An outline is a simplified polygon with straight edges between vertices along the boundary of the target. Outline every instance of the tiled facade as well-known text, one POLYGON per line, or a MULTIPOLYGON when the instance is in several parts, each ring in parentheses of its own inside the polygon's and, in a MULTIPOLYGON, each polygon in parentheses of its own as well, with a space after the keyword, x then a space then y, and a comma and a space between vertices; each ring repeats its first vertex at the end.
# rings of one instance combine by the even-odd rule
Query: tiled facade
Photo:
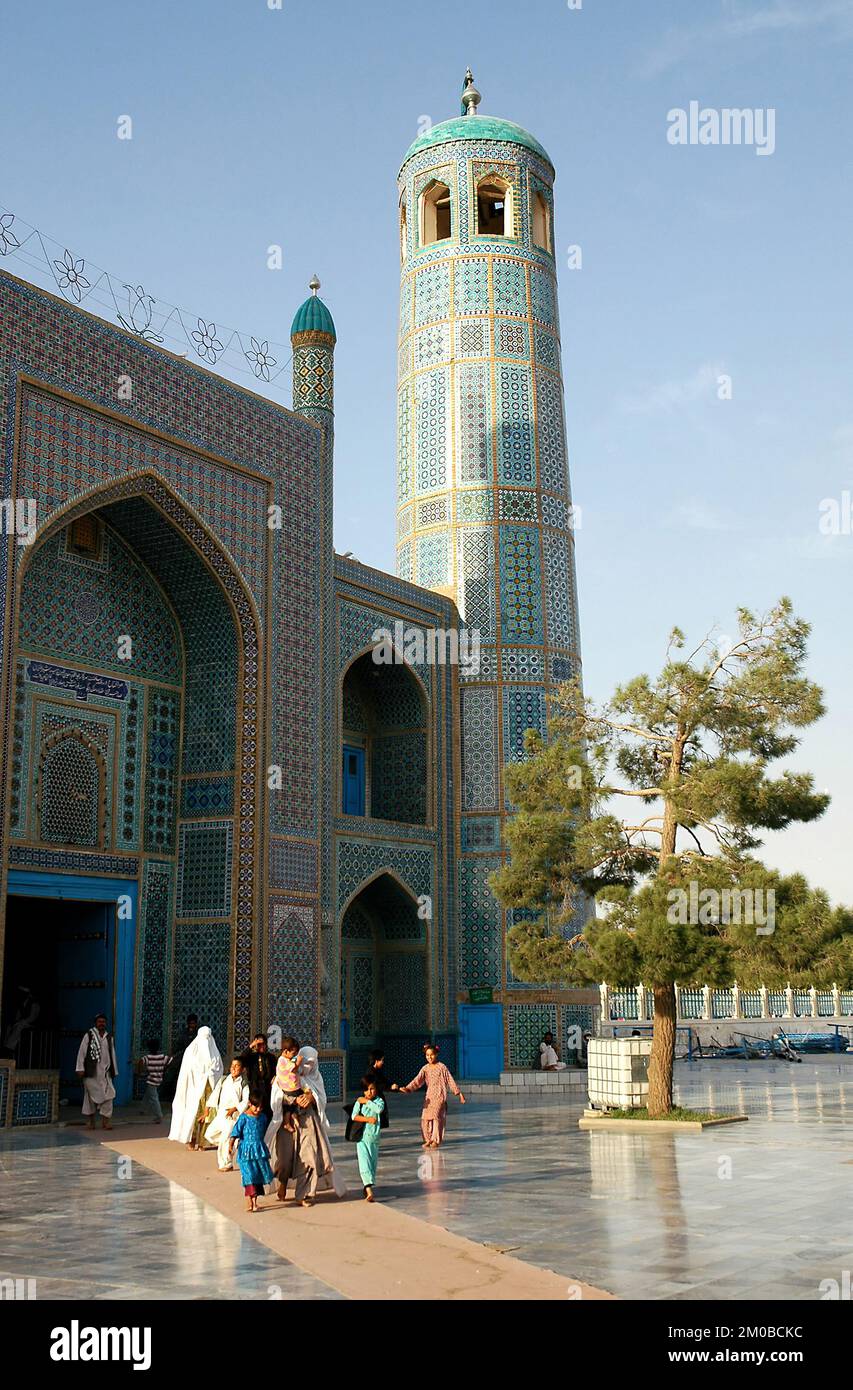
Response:
MULTIPOLYGON (((181 1011, 213 1009, 223 1046, 244 1040, 264 1012, 271 989, 269 941, 261 927, 270 890, 263 846, 295 841, 316 850, 321 838, 322 681, 305 612, 323 612, 332 568, 316 525, 326 466, 322 429, 18 281, 0 274, 0 386, 5 434, 3 496, 36 498, 39 524, 35 545, 3 544, 0 575, 4 591, 2 748, 8 845, 3 867, 135 879, 140 884, 134 1031, 168 1036, 181 1011), (95 513, 102 534, 87 565, 68 553, 69 522, 95 513), (269 788, 266 768, 279 764, 286 793, 269 788), (268 527, 268 508, 281 505, 281 526, 268 527), (70 786, 80 793, 73 809, 61 806, 70 786), (119 379, 133 383, 130 401, 115 390, 119 379), (122 636, 133 638, 128 656, 118 652, 122 636)), ((298 861, 277 856, 276 890, 305 899, 306 879, 298 861)), ((318 883, 307 894, 318 911, 318 883)))
MULTIPOLYGON (((534 199, 551 200, 552 170, 541 150, 493 139, 442 142, 407 159, 399 187, 410 212, 403 249, 399 367, 398 578, 333 553, 334 326, 321 300, 307 300, 293 325, 293 414, 25 283, 0 274, 0 383, 5 497, 36 499, 36 543, 0 546, 3 605, 2 770, 5 791, 2 892, 9 872, 126 881, 135 887, 132 1050, 149 1037, 173 1038, 190 1010, 212 1026, 223 1050, 244 1044, 255 1028, 276 1025, 320 1046, 331 1091, 343 1087, 346 1044, 353 1068, 379 1040, 400 1069, 417 1063, 423 1038, 433 1035, 454 1064, 458 1001, 471 987, 491 987, 505 1004, 506 1058, 523 1066, 536 1030, 563 1022, 556 1002, 529 997, 507 972, 505 919, 486 881, 499 862, 506 813, 503 765, 522 756, 525 729, 544 729, 549 689, 580 668, 554 262, 531 233, 534 199), (478 235, 476 181, 497 176, 511 192, 509 236, 478 235), (422 247, 417 200, 440 177, 452 196, 452 236, 422 247), (463 622, 482 637, 480 669, 462 669, 430 643, 436 631, 458 639, 463 622), (344 796, 343 748, 363 757, 365 806, 357 815, 344 796), (393 655, 377 661, 380 631, 393 634, 393 655)), ((34 1094, 19 1101, 32 1123, 40 1103, 34 1094)))

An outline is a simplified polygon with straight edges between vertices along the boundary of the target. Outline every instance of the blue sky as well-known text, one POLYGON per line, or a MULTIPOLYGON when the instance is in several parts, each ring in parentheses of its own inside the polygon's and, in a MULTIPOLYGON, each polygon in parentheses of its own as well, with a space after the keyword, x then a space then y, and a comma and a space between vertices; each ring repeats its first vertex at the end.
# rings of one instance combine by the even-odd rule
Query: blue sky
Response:
POLYGON ((584 0, 577 11, 561 0, 433 0, 429 7, 393 0, 268 7, 267 0, 91 0, 79 7, 48 0, 8 17, 0 108, 5 136, 0 202, 83 257, 169 302, 259 337, 282 341, 314 270, 338 327, 336 544, 370 563, 393 569, 395 343, 398 283, 395 176, 424 115, 437 122, 457 113, 459 87, 468 63, 483 94, 482 111, 518 121, 538 136, 556 164, 556 233, 573 490, 583 516, 578 538, 579 596, 587 689, 604 697, 615 682, 658 665, 674 622, 698 638, 711 624, 731 633, 735 605, 765 608, 782 592, 813 625, 809 672, 825 687, 829 710, 796 757, 834 797, 824 821, 770 838, 764 857, 783 868, 799 868, 841 900, 853 901, 850 862, 853 762, 848 731, 851 695, 850 614, 853 535, 825 536, 818 529, 820 501, 853 488, 850 81, 853 0, 584 0), (777 146, 769 158, 748 147, 674 146, 667 142, 667 112, 695 101, 706 107, 774 108, 777 146), (115 124, 123 114, 133 119, 133 140, 118 141, 115 124), (267 269, 267 246, 283 246, 283 270, 267 269), (566 247, 582 246, 583 269, 567 269, 566 247), (732 400, 718 400, 716 382, 723 373, 732 379, 732 400))

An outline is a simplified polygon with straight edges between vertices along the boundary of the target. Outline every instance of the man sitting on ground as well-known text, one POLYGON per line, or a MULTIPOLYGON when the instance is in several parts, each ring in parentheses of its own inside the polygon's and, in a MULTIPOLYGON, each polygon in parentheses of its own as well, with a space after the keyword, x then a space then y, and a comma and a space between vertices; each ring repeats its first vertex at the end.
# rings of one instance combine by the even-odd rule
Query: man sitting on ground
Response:
POLYGON ((543 1035, 543 1040, 540 1044, 540 1069, 547 1071, 560 1071, 566 1069, 566 1064, 560 1061, 554 1044, 554 1035, 549 1031, 543 1035))

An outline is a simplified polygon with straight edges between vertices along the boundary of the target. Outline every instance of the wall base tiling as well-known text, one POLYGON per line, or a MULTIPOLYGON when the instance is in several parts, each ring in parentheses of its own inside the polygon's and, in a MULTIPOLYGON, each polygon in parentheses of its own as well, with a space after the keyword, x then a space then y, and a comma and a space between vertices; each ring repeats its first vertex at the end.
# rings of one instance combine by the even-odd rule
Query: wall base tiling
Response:
POLYGON ((319 1057, 321 1074, 324 1082, 327 1099, 330 1103, 334 1101, 343 1101, 345 1094, 346 1072, 346 1054, 339 1050, 320 1050, 319 1057))
POLYGON ((15 1070, 12 1077, 11 1115, 10 1122, 12 1127, 26 1127, 57 1123, 59 1114, 59 1071, 40 1072, 15 1070))

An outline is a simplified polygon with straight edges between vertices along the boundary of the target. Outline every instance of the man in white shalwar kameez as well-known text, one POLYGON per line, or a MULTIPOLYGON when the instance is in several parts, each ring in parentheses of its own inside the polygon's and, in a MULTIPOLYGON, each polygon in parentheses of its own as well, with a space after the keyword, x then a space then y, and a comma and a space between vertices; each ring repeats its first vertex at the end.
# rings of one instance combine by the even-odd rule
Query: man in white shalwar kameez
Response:
POLYGON ((205 1132, 204 1138, 208 1143, 217 1145, 217 1160, 219 1170, 225 1172, 233 1169, 229 1148, 231 1132, 238 1117, 247 1108, 249 1101, 249 1085, 240 1058, 234 1058, 230 1065, 230 1072, 217 1083, 207 1102, 207 1112, 214 1111, 214 1115, 205 1132))
POLYGON ((183 1054, 172 1107, 169 1139, 184 1144, 197 1151, 200 1147, 208 1099, 222 1076, 223 1072, 222 1060, 210 1028, 205 1026, 198 1029, 197 1035, 189 1044, 183 1054))
POLYGON ((76 1061, 76 1073, 83 1083, 83 1100, 82 1113, 87 1119, 87 1127, 94 1130, 96 1113, 100 1113, 103 1129, 112 1129, 111 1119, 116 1092, 113 1082, 118 1073, 114 1039, 107 1029, 107 1019, 102 1013, 96 1017, 94 1026, 86 1033, 81 1042, 76 1061))

